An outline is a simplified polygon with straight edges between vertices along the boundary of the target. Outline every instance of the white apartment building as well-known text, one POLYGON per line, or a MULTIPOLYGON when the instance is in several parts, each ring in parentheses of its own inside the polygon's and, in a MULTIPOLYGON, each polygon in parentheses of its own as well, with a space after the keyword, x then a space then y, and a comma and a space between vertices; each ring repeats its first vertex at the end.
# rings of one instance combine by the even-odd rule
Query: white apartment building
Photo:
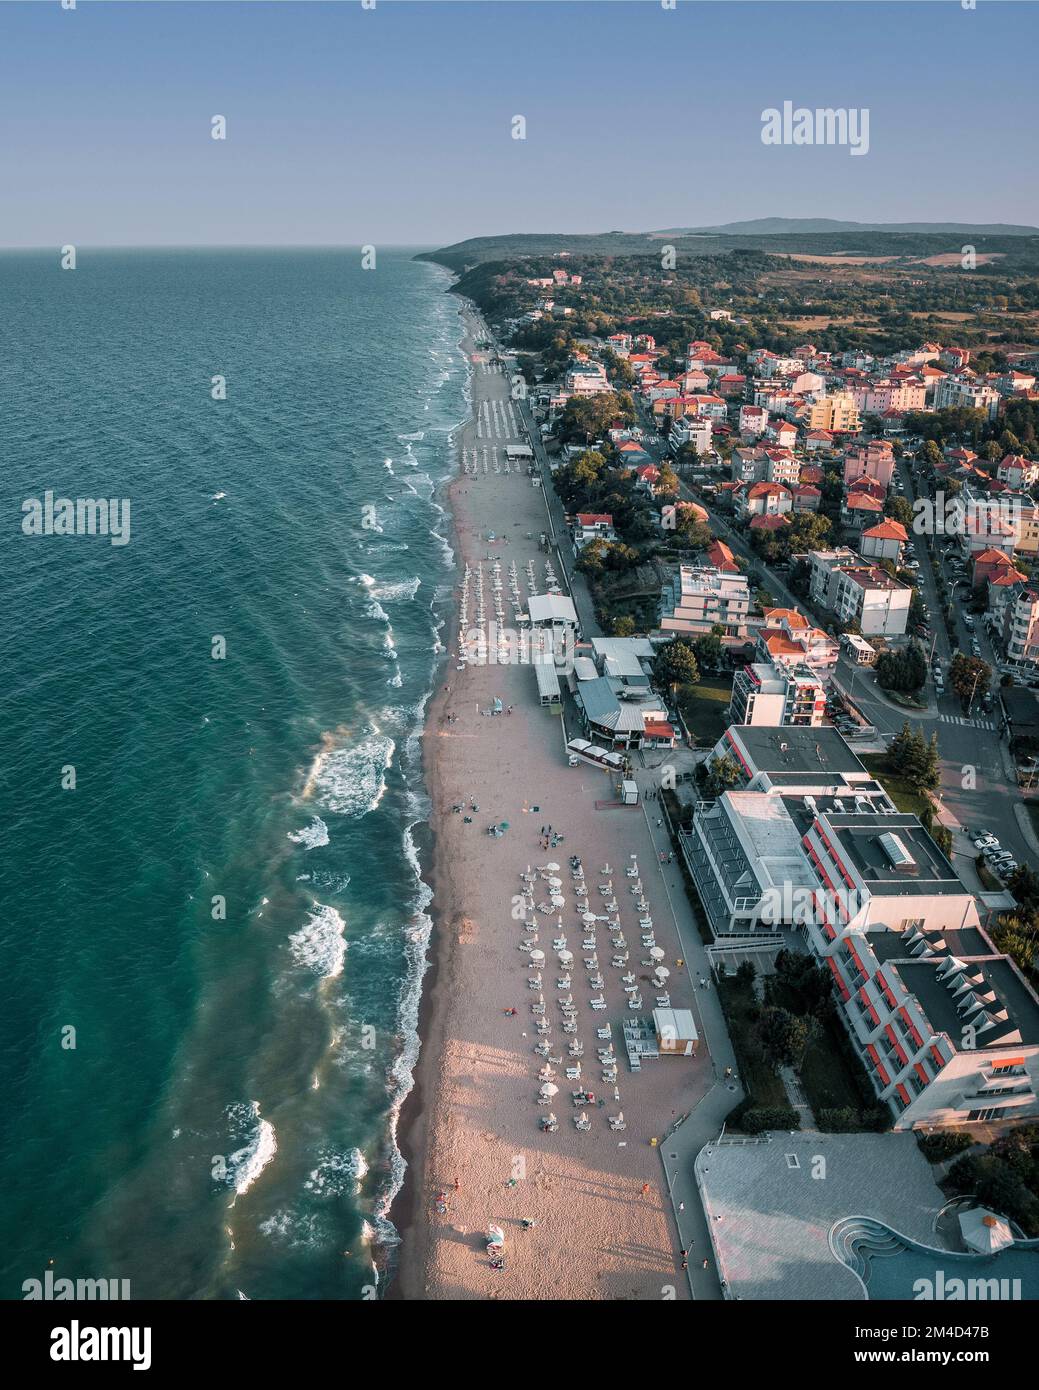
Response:
POLYGON ((810 553, 810 594, 813 600, 834 613, 838 621, 844 624, 858 622, 862 636, 904 636, 907 628, 912 589, 891 577, 883 568, 865 562, 846 548, 834 551, 810 553))
POLYGON ((771 663, 757 662, 746 666, 735 673, 728 717, 733 724, 744 725, 815 727, 822 724, 825 713, 825 689, 820 679, 805 665, 788 670, 771 663))
POLYGON ((715 624, 720 624, 724 629, 723 640, 745 641, 748 635, 751 598, 747 577, 742 574, 724 572, 709 566, 683 566, 672 579, 663 586, 658 614, 660 630, 665 633, 709 634, 715 624))
POLYGON ((674 421, 668 436, 669 449, 676 456, 684 445, 691 444, 701 456, 709 453, 712 446, 712 423, 710 419, 688 414, 674 421))
POLYGON ((999 391, 970 377, 946 376, 937 383, 934 393, 933 406, 935 410, 960 407, 985 411, 990 421, 996 419, 1000 398, 999 391))

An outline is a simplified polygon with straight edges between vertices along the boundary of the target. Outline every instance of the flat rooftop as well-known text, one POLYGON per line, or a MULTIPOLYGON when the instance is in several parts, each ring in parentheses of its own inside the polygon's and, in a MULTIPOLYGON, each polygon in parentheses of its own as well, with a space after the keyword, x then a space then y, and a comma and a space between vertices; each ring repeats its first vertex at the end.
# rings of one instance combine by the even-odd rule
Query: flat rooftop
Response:
POLYGON ((863 1300, 866 1295, 860 1281, 830 1250, 829 1233, 836 1222, 855 1216, 873 1218, 922 1243, 934 1243, 932 1220, 946 1200, 911 1134, 792 1134, 783 1132, 761 1142, 710 1143, 699 1153, 695 1165, 712 1237, 730 1296, 745 1300, 863 1300), (816 1179, 818 1157, 826 1161, 825 1180, 816 1179))
POLYGON ((907 814, 878 816, 871 814, 839 814, 831 812, 826 817, 841 857, 853 865, 872 894, 932 896, 943 894, 961 895, 969 893, 953 866, 915 816, 907 814), (894 865, 881 842, 884 835, 895 835, 911 858, 903 865, 894 865))
POLYGON ((868 942, 871 950, 880 962, 903 960, 916 961, 923 959, 932 959, 949 954, 962 958, 989 956, 993 954, 992 944, 979 929, 972 927, 958 929, 946 929, 923 933, 936 955, 929 957, 914 954, 906 935, 892 928, 872 930, 868 934, 868 942))
POLYGON ((865 774, 866 770, 839 732, 830 726, 809 727, 793 726, 774 727, 770 726, 740 725, 731 729, 756 771, 781 774, 795 772, 857 773, 865 774))
MULTIPOLYGON (((1033 1045, 1039 1041, 1039 1004, 1004 957, 991 957, 964 961, 964 976, 978 978, 973 990, 981 1000, 984 1011, 994 1017, 994 1028, 977 1031, 974 1048, 1001 1048, 1016 1044, 1033 1045)), ((936 972, 941 962, 939 958, 925 961, 899 962, 894 967, 906 988, 915 995, 933 1028, 947 1034, 954 1048, 961 1050, 964 1026, 969 1022, 982 1020, 980 1011, 971 1017, 960 1012, 948 982, 939 978, 936 972)))

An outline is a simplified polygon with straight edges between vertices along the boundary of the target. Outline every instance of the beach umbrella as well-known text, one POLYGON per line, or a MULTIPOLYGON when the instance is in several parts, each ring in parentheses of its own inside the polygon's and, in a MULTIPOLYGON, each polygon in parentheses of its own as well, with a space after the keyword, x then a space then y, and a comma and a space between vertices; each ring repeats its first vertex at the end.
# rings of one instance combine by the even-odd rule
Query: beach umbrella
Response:
POLYGON ((670 975, 670 971, 668 968, 661 966, 657 966, 654 973, 657 978, 662 980, 668 978, 670 975))
POLYGON ((657 960, 661 960, 665 958, 665 954, 664 950, 658 947, 651 948, 649 953, 652 959, 657 960))
POLYGON ((547 870, 551 872, 558 872, 560 867, 558 863, 553 862, 549 862, 543 867, 547 870))
POLYGON ((590 912, 584 912, 582 915, 582 920, 587 923, 594 923, 597 919, 596 915, 590 912))
POLYGON ((558 889, 558 888, 562 887, 562 881, 560 878, 553 876, 547 880, 550 887, 558 889))
POLYGON ((560 907, 565 905, 565 898, 559 894, 553 894, 550 899, 550 901, 553 906, 560 907))
POLYGON ((545 959, 545 955, 543 951, 539 950, 532 950, 530 953, 530 957, 531 961, 543 962, 545 959))
POLYGON ((569 963, 573 961, 574 957, 572 953, 568 950, 560 950, 558 953, 558 958, 561 963, 569 963))
POLYGON ((558 1086, 553 1083, 549 1082, 542 1085, 540 1089, 540 1094, 544 1096, 551 1097, 558 1093, 558 1086))

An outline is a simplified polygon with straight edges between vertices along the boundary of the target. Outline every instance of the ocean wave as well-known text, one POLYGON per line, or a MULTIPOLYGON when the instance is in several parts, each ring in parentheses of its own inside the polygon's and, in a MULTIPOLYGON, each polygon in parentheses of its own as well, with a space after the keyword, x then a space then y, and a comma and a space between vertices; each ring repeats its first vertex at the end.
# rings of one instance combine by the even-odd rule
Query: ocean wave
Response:
POLYGON ((425 431, 418 431, 410 434, 400 434, 396 437, 400 442, 415 441, 422 441, 425 437, 425 431))
POLYGON ((309 825, 296 832, 289 832, 288 838, 295 843, 304 845, 307 850, 329 844, 329 838, 328 826, 319 817, 315 816, 309 825))
POLYGON ((316 1195, 336 1197, 347 1195, 359 1195, 363 1180, 368 1171, 367 1161, 359 1149, 355 1147, 347 1151, 325 1150, 319 1154, 317 1166, 312 1170, 304 1184, 305 1190, 316 1195))
POLYGON ((308 789, 315 790, 322 807, 331 812, 361 817, 377 807, 385 791, 384 773, 390 767, 396 746, 393 738, 373 732, 351 747, 325 750, 319 755, 308 781, 308 789))
POLYGON ((232 1143, 246 1141, 228 1156, 226 1163, 226 1180, 239 1196, 247 1192, 277 1153, 277 1141, 273 1125, 261 1116, 259 1101, 233 1103, 226 1108, 225 1114, 228 1119, 232 1143))
POLYGON ((345 923, 339 913, 332 907, 315 902, 305 924, 289 938, 290 949, 296 962, 323 978, 336 978, 342 973, 347 947, 344 937, 345 923))
POLYGON ((313 1248, 327 1242, 328 1234, 324 1221, 319 1213, 293 1211, 282 1207, 261 1223, 258 1228, 261 1234, 278 1244, 290 1248, 313 1248))
POLYGON ((359 582, 366 587, 372 600, 396 601, 414 599, 422 583, 421 578, 415 577, 400 581, 379 582, 369 575, 363 574, 357 577, 359 582))

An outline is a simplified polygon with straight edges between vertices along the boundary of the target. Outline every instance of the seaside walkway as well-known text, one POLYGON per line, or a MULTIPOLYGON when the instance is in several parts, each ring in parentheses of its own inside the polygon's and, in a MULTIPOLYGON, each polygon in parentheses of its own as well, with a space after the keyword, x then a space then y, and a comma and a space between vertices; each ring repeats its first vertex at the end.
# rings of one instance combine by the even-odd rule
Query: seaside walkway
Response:
POLYGON ((702 1044, 710 1057, 714 1084, 692 1111, 661 1138, 659 1150, 681 1248, 688 1250, 688 1277, 693 1298, 700 1300, 720 1299, 722 1293, 705 1215, 695 1179, 694 1160, 702 1148, 719 1137, 729 1112, 743 1099, 743 1090, 735 1079, 737 1064, 707 953, 689 903, 679 863, 660 863, 659 855, 672 849, 669 831, 654 801, 646 802, 646 793, 659 789, 659 773, 648 769, 637 773, 643 812, 657 856, 657 868, 676 926, 686 970, 695 994, 695 1014, 702 1044), (726 1081, 724 1072, 731 1067, 732 1076, 726 1081), (698 984, 701 978, 708 982, 705 989, 698 984), (708 1269, 703 1268, 703 1258, 708 1258, 708 1269))

